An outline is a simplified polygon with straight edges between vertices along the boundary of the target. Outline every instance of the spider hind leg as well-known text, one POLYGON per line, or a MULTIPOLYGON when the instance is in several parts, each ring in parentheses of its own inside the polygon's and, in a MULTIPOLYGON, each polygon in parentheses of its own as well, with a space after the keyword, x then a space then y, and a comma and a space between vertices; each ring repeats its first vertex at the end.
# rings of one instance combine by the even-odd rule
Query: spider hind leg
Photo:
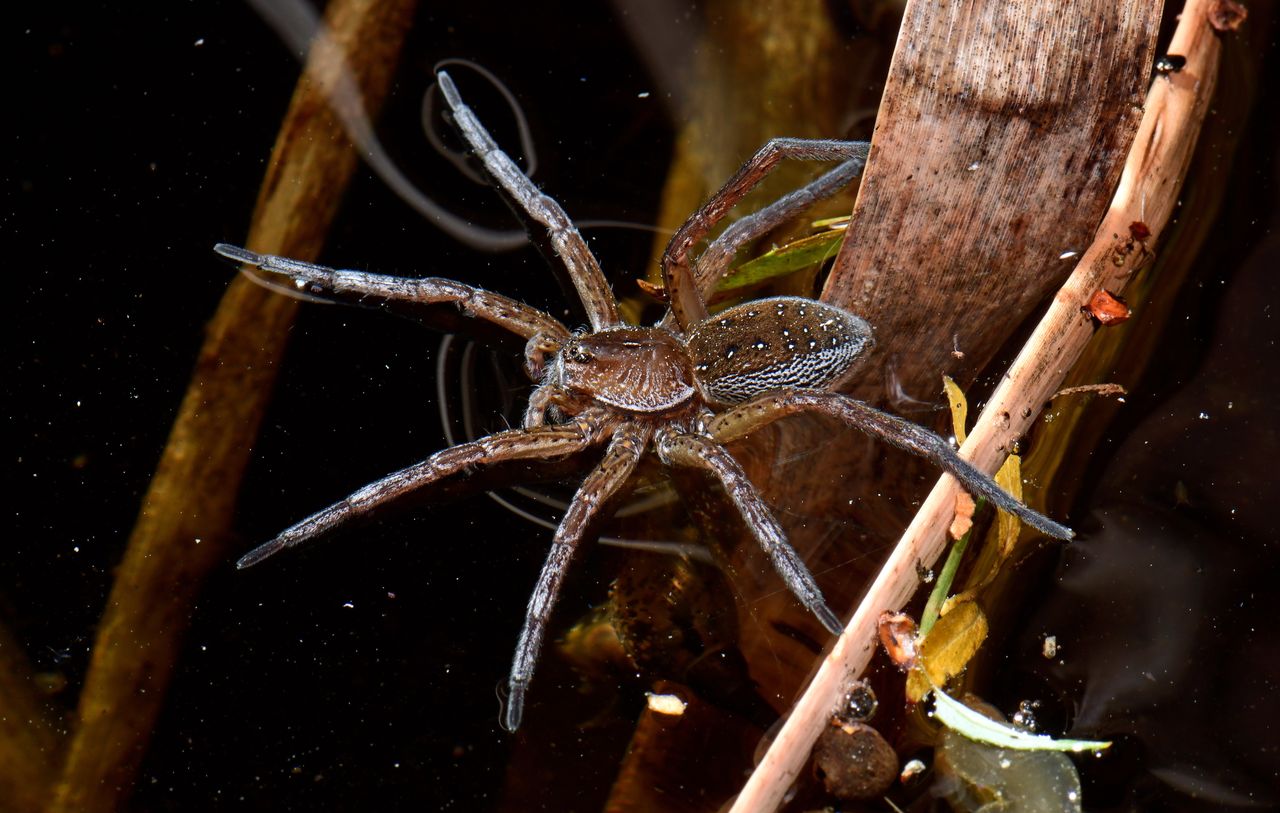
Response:
POLYGON ((844 626, 827 604, 813 576, 787 539, 785 533, 741 467, 728 451, 715 441, 699 435, 663 431, 658 438, 658 454, 665 464, 701 470, 712 475, 718 480, 741 515, 747 527, 766 553, 787 587, 818 619, 832 635, 840 635, 844 626))
POLYGON ((716 416, 707 424, 711 436, 722 443, 745 436, 756 429, 781 418, 806 411, 825 414, 898 448, 929 460, 954 477, 966 488, 989 499, 996 506, 1049 536, 1068 541, 1075 536, 1071 529, 1026 506, 1005 491, 990 477, 962 458, 938 435, 911 422, 874 408, 863 402, 840 393, 813 390, 783 389, 754 398, 716 416))
POLYGON ((548 624, 564 579, 578 546, 592 521, 627 482, 644 452, 653 430, 640 424, 629 423, 617 428, 602 460, 583 482, 573 498, 555 534, 552 545, 528 604, 525 621, 518 642, 509 679, 509 692, 503 717, 503 727, 514 732, 521 722, 526 694, 543 642, 548 624))

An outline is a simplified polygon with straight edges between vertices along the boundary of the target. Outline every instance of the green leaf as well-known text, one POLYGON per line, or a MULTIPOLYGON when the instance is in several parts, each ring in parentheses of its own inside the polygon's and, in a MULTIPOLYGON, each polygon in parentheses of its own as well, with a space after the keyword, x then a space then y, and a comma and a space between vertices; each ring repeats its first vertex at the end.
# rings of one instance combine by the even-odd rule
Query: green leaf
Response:
POLYGON ((1013 750, 1084 752, 1103 750, 1111 746, 1111 742, 1058 739, 1043 735, 1036 735, 995 721, 962 704, 935 687, 934 691, 935 705, 934 716, 947 727, 973 740, 1013 750))
POLYGON ((837 253, 845 232, 841 229, 824 232, 800 239, 774 249, 739 266, 723 278, 717 286, 717 291, 726 291, 770 280, 825 261, 837 253))

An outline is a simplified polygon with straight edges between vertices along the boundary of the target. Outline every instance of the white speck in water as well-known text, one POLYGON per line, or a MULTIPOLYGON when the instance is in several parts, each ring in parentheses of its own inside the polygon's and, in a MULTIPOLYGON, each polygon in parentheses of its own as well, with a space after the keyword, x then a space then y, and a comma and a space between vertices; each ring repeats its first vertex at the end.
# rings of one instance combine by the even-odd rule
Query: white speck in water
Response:
POLYGON ((1065 260, 1072 259, 1079 256, 1079 252, 1075 250, 1067 250, 1060 254, 1059 257, 1060 260, 1065 260))
POLYGON ((1002 757, 999 761, 999 766, 1003 769, 1007 769, 1011 767, 1012 763, 1007 757, 1002 757))
POLYGON ((673 694, 661 694, 646 692, 648 708, 655 713, 674 716, 682 715, 688 705, 681 698, 673 694))
POLYGON ((1202 411, 1198 415, 1199 420, 1208 420, 1210 417, 1208 413, 1202 411))
POLYGON ((354 606, 353 602, 349 601, 348 601, 341 605, 345 608, 351 609, 355 607, 354 606))
POLYGON ((975 161, 966 167, 967 172, 974 172, 980 168, 980 163, 975 161))
POLYGON ((637 94, 637 98, 644 99, 649 98, 651 94, 649 91, 643 91, 637 94))
POLYGON ((198 38, 194 43, 194 47, 199 47, 203 46, 205 42, 204 38, 198 38))

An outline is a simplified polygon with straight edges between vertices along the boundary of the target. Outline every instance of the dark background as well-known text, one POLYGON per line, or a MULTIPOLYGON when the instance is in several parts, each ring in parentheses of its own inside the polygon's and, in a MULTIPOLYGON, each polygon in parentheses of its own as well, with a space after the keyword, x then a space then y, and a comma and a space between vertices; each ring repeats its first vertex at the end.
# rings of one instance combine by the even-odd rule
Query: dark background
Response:
MULTIPOLYGON (((24 644, 36 670, 65 676, 69 685, 49 701, 55 712, 72 710, 113 574, 185 387, 208 320, 235 269, 212 253, 214 242, 242 243, 270 149, 297 77, 299 65, 250 8, 240 3, 158 4, 147 15, 87 4, 71 9, 26 9, 17 46, 19 114, 9 118, 4 229, 15 281, 8 422, 17 444, 11 461, 11 530, 0 558, 0 615, 24 644)), ((379 523, 252 571, 215 570, 203 593, 133 800, 136 808, 479 809, 495 804, 512 738, 499 730, 497 688, 504 680, 527 598, 550 533, 514 518, 481 496, 379 523)), ((671 140, 665 107, 604 5, 502 4, 501 14, 477 4, 422 4, 378 131, 398 164, 427 194, 487 227, 520 229, 495 193, 462 178, 426 144, 417 115, 437 59, 473 58, 502 78, 523 105, 539 149, 538 179, 574 216, 651 223, 671 140)), ((313 306, 301 312, 239 503, 237 556, 303 516, 377 477, 421 459, 444 445, 436 406, 434 358, 439 337, 411 323, 357 309, 313 306)), ((548 307, 564 298, 535 251, 480 255, 444 238, 360 167, 321 260, 343 267, 458 278, 548 307)), ((644 232, 592 230, 587 234, 610 274, 640 274, 653 238, 644 232)), ((453 69, 463 92, 503 144, 517 144, 506 108, 484 83, 453 69)), ((595 785, 579 766, 574 777, 591 796, 613 775, 607 763, 595 785)), ((606 578, 582 576, 581 592, 598 598, 606 578)), ((567 614, 587 606, 571 593, 567 614)))
MULTIPOLYGON (((9 482, 12 525, 0 554, 0 618, 24 644, 36 670, 67 679, 48 701, 55 714, 72 711, 112 576, 191 371, 206 323, 234 270, 210 251, 218 240, 241 244, 271 145, 297 76, 297 62, 249 8, 237 3, 164 4, 129 17, 106 5, 23 8, 7 50, 16 55, 1 229, 15 289, 7 416, 15 446, 9 482)), ((548 535, 478 497, 373 524, 240 574, 228 558, 204 589, 132 802, 137 809, 485 809, 497 805, 512 739, 499 730, 497 695, 548 535)), ((536 179, 575 217, 651 222, 671 143, 668 110, 605 4, 454 4, 420 12, 379 130, 396 162, 432 197, 488 226, 516 227, 494 193, 459 178, 422 138, 417 109, 437 59, 474 58, 507 82, 528 115, 541 160, 536 179)), ((239 504, 237 551, 247 550, 302 516, 443 446, 434 386, 437 336, 379 313, 316 305, 302 309, 239 504)), ((1212 343, 1219 301, 1239 268, 1275 230, 1275 120, 1263 109, 1250 120, 1238 156, 1223 156, 1221 181, 1231 190, 1197 279, 1179 301, 1168 355, 1117 431, 1127 431, 1195 373, 1212 343)), ((361 168, 335 225, 322 261, 383 272, 450 276, 515 295, 544 308, 564 300, 535 252, 480 255, 442 237, 361 168)), ((617 756, 586 736, 543 744, 564 763, 535 798, 507 800, 519 806, 592 809, 612 776, 617 756)), ((588 236, 609 273, 628 278, 643 271, 652 239, 640 232, 591 230, 588 236)), ((593 551, 578 568, 562 618, 575 616, 602 592, 608 573, 593 551)), ((460 79, 464 93, 503 144, 515 144, 505 109, 481 83, 460 79)), ((563 671, 547 667, 531 698, 574 691, 563 671)), ((1259 499, 1276 491, 1269 477, 1234 484, 1259 499)))

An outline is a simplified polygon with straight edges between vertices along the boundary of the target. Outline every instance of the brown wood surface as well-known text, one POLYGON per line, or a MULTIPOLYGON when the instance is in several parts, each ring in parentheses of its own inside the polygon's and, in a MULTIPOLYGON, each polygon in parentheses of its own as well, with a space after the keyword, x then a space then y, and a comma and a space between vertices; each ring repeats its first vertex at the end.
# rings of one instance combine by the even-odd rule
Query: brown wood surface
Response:
MULTIPOLYGON (((941 377, 946 372, 966 384, 1074 265, 1058 257, 1068 248, 1083 250, 1105 212, 1141 112, 1161 6, 1080 1, 1043 8, 992 2, 908 3, 847 240, 822 297, 865 316, 876 331, 877 349, 851 386, 854 394, 923 424, 942 418, 941 377), (915 403, 889 397, 893 382, 915 403)), ((900 535, 937 470, 931 465, 873 443, 856 430, 842 430, 828 421, 792 419, 731 447, 783 520, 792 543, 809 564, 833 607, 846 612, 876 572, 886 547, 900 535)), ((807 670, 798 665, 813 655, 804 640, 775 631, 800 630, 817 642, 828 640, 809 615, 781 589, 764 557, 751 545, 738 545, 734 568, 753 615, 770 623, 754 625, 763 638, 742 643, 766 699, 784 709, 807 670)))
MULTIPOLYGON (((1188 57, 1184 70, 1156 81, 1148 91, 1141 126, 1127 155, 1122 177, 1105 216, 1068 280, 1055 294, 1049 308, 992 395, 960 453, 983 470, 992 471, 1008 453, 1014 439, 1028 429, 1092 337, 1096 328, 1083 308, 1100 288, 1120 292, 1137 269, 1144 264, 1173 214, 1205 114, 1209 109, 1216 82, 1219 45, 1207 22, 1208 1, 1190 0, 1184 9, 1170 51, 1188 57), (1135 238, 1133 224, 1142 222, 1142 239, 1135 238)), ((841 636, 734 804, 735 813, 774 810, 798 775, 813 743, 846 685, 866 667, 874 650, 876 621, 883 611, 902 607, 919 585, 918 566, 931 566, 943 548, 944 531, 951 518, 956 486, 948 477, 935 485, 841 636)))
POLYGON ((876 329, 879 352, 856 389, 859 396, 884 401, 884 382, 893 375, 909 397, 931 400, 945 372, 966 386, 1027 315, 1064 279, 1075 262, 1059 259, 1063 252, 1084 250, 1105 210, 1142 111, 1161 8, 1149 0, 1075 0, 1061 3, 963 2, 908 2, 872 142, 872 151, 844 247, 827 282, 823 298, 862 314, 876 329))
MULTIPOLYGON (((73 813, 117 811, 129 793, 165 696, 196 595, 209 569, 231 557, 227 546, 236 496, 268 399, 298 301, 270 292, 242 276, 233 279, 210 325, 194 374, 118 569, 97 636, 66 759, 46 810, 73 813)), ((355 155, 327 106, 326 93, 337 67, 322 48, 313 48, 307 71, 299 83, 279 135, 259 196, 248 243, 254 250, 310 259, 317 255, 355 164, 355 155)), ((332 39, 347 55, 368 108, 375 110, 386 92, 411 15, 414 1, 334 0, 324 18, 332 39)), ((192 263, 207 255, 207 247, 193 247, 192 263)))

